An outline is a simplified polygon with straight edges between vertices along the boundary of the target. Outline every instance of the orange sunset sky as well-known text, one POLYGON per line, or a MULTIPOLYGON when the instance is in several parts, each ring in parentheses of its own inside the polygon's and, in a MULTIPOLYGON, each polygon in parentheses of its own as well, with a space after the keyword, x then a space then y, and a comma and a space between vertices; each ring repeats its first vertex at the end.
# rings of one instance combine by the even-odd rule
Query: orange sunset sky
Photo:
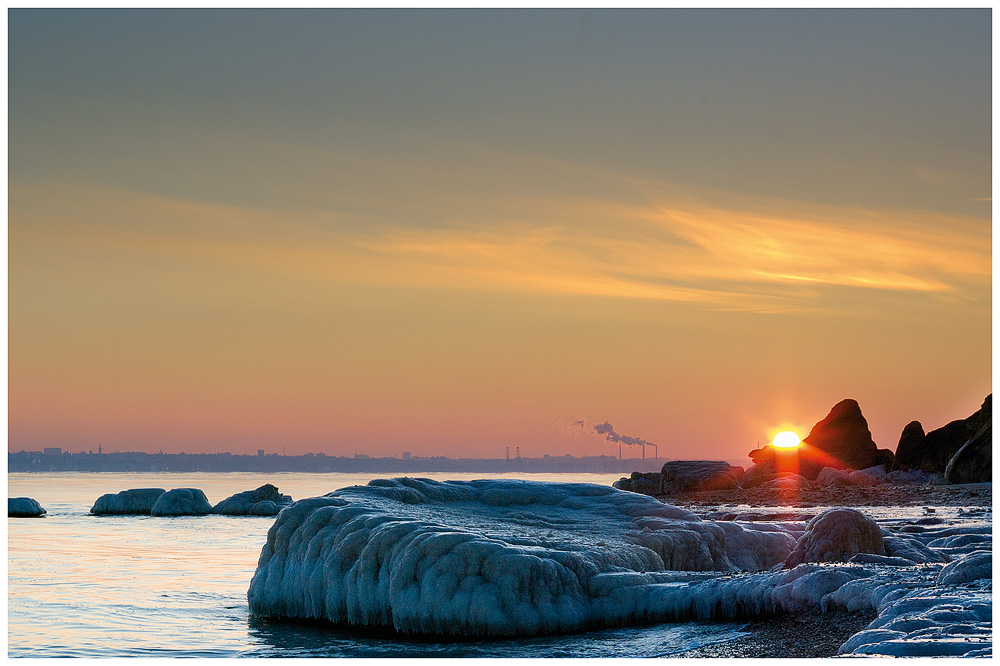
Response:
POLYGON ((904 424, 918 418, 928 430, 973 413, 991 390, 991 10, 660 10, 8 11, 8 449, 254 452, 502 457, 507 446, 525 456, 618 454, 618 448, 589 427, 608 420, 619 433, 655 442, 663 457, 724 459, 747 465, 746 453, 784 426, 804 434, 842 398, 858 399, 878 447, 894 449, 904 424))

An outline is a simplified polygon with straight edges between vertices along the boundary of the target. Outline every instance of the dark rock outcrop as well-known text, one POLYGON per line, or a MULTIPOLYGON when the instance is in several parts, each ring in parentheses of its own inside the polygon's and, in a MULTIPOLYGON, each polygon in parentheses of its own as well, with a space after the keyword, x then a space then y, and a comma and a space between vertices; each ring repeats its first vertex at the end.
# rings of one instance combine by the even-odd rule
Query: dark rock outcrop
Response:
POLYGON ((745 472, 742 467, 735 467, 724 461, 683 460, 665 462, 660 473, 660 489, 662 494, 669 494, 688 491, 705 491, 733 489, 737 488, 737 478, 745 472))
POLYGON ((228 515, 249 515, 274 516, 283 508, 293 502, 291 496, 279 493, 278 488, 271 484, 265 484, 256 489, 237 493, 220 502, 212 509, 212 513, 228 515))
POLYGON ((822 469, 828 467, 836 469, 864 469, 879 465, 891 465, 893 452, 876 447, 865 419, 857 402, 852 399, 845 399, 835 405, 824 419, 815 424, 798 448, 789 450, 777 449, 770 445, 751 451, 749 455, 755 464, 756 469, 754 477, 763 481, 765 476, 785 472, 795 472, 810 480, 816 479, 822 469))
POLYGON ((884 459, 872 439, 868 424, 857 402, 852 399, 845 399, 835 405, 824 419, 814 425, 809 434, 802 441, 801 449, 805 449, 804 456, 808 462, 824 462, 828 463, 815 470, 811 477, 807 474, 802 474, 808 478, 814 478, 823 466, 845 469, 861 470, 877 465, 884 459))
MULTIPOLYGON (((953 421, 942 427, 920 436, 922 429, 918 422, 912 422, 905 427, 896 450, 892 470, 920 470, 927 473, 944 473, 949 462, 962 447, 992 422, 992 393, 986 397, 979 410, 967 418, 953 421)), ((988 436, 991 444, 991 428, 988 436)))
POLYGON ((992 425, 990 421, 977 434, 958 450, 949 462, 945 470, 945 478, 950 483, 976 483, 992 481, 992 425))

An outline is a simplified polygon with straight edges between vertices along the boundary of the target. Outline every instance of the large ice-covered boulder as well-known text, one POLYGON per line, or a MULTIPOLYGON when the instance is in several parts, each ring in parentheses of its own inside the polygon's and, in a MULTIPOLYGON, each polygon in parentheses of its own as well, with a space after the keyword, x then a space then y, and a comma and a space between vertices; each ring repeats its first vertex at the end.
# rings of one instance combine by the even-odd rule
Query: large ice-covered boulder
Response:
POLYGON ((18 497, 16 498, 8 498, 8 517, 40 517, 48 512, 35 500, 29 497, 18 497))
POLYGON ((793 551, 785 561, 785 567, 790 568, 805 562, 826 562, 845 561, 859 553, 869 553, 879 555, 887 555, 881 531, 875 521, 856 510, 845 508, 835 508, 823 512, 810 520, 807 524, 804 534, 799 539, 793 551))
POLYGON ((696 580, 691 572, 735 571, 742 568, 767 569, 782 562, 792 550, 795 538, 772 525, 756 529, 731 522, 725 526, 698 519, 694 514, 641 495, 598 485, 529 482, 506 479, 443 482, 406 478, 373 481, 367 486, 348 487, 325 496, 300 500, 281 512, 270 529, 248 592, 250 610, 255 616, 323 619, 354 624, 391 626, 400 631, 470 635, 528 635, 564 632, 669 618, 672 611, 660 598, 674 589, 662 584, 696 580))
POLYGON ((699 491, 728 490, 737 488, 737 480, 744 472, 743 467, 735 467, 724 461, 690 460, 666 461, 661 470, 660 475, 661 493, 666 494, 689 491, 699 491))
POLYGON ((172 516, 205 515, 212 512, 212 507, 202 490, 194 488, 176 488, 164 493, 157 499, 150 512, 152 516, 172 516))
POLYGON ((127 490, 117 493, 111 493, 103 495, 97 499, 90 512, 97 515, 150 515, 152 509, 158 498, 166 492, 163 488, 140 488, 127 490))
POLYGON ((283 508, 291 504, 292 500, 291 496, 281 494, 276 486, 269 484, 265 484, 255 489, 237 493, 222 501, 213 507, 212 513, 228 515, 239 515, 274 516, 283 508))

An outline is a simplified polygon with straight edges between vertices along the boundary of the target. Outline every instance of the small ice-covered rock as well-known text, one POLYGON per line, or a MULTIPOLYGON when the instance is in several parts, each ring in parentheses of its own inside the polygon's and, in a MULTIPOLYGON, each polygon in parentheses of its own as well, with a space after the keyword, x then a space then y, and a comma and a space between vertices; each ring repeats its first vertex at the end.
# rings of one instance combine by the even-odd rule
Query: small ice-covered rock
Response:
POLYGON ((825 487, 850 486, 851 484, 848 478, 848 471, 830 467, 824 467, 819 473, 815 481, 816 486, 825 487))
POLYGON ((212 513, 227 515, 275 516, 282 508, 291 504, 293 499, 289 496, 279 493, 277 487, 271 484, 264 484, 256 489, 237 493, 220 502, 212 509, 212 513))
POLYGON ((950 559, 945 553, 930 548, 915 538, 887 535, 882 538, 886 554, 892 557, 902 558, 914 563, 947 563, 950 559))
POLYGON ((111 493, 103 495, 97 499, 90 512, 96 515, 150 515, 153 506, 161 495, 166 491, 161 488, 139 488, 126 490, 118 493, 111 493))
POLYGON ((956 585, 981 579, 992 579, 992 551, 977 551, 944 566, 938 576, 937 580, 938 584, 956 585))
POLYGON ((837 508, 828 510, 816 516, 807 523, 806 530, 785 562, 785 567, 790 568, 805 562, 825 562, 844 561, 859 553, 886 554, 881 531, 876 522, 855 509, 837 508))
POLYGON ((759 485, 759 489, 766 490, 799 489, 808 489, 811 485, 809 481, 804 477, 798 474, 785 474, 774 479, 764 482, 759 485))
POLYGON ((8 517, 40 517, 48 512, 34 499, 27 497, 18 497, 16 498, 8 498, 8 517))
POLYGON ((661 494, 660 473, 656 472, 634 472, 628 477, 624 477, 613 483, 612 486, 617 489, 653 496, 661 494))
POLYGON ((931 477, 919 470, 895 470, 886 475, 886 480, 890 483, 896 485, 908 485, 925 484, 931 482, 931 477))
POLYGON ((212 513, 212 507, 202 490, 194 488, 177 488, 164 493, 157 499, 150 512, 152 516, 171 516, 204 515, 212 513))
POLYGON ((851 485, 860 486, 871 486, 888 483, 886 471, 883 465, 878 465, 866 469, 851 471, 848 475, 848 479, 851 485))
MULTIPOLYGON (((252 614, 265 617, 316 618, 361 625, 386 625, 400 631, 470 635, 533 635, 674 618, 686 614, 699 598, 687 584, 747 566, 766 570, 785 560, 795 541, 774 525, 760 530, 734 523, 716 524, 646 496, 591 484, 534 482, 499 479, 442 482, 405 478, 378 481, 298 501, 281 512, 271 527, 247 595, 252 614)), ((743 590, 749 600, 758 596, 753 584, 743 590)), ((802 574, 786 572, 785 582, 802 574)))

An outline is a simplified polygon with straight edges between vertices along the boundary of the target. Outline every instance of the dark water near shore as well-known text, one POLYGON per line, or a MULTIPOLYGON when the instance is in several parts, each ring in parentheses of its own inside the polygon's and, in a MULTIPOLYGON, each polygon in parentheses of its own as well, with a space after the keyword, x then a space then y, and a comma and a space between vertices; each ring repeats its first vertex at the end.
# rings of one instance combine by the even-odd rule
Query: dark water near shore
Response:
MULTIPOLYGON (((8 519, 8 657, 179 657, 487 657, 528 658, 555 657, 646 657, 676 655, 691 648, 744 636, 739 623, 686 623, 612 629, 566 636, 502 640, 433 641, 386 632, 362 633, 339 626, 266 622, 249 617, 246 592, 273 518, 217 516, 161 518, 129 516, 91 516, 88 511, 99 495, 136 487, 201 487, 213 505, 232 494, 271 482, 296 499, 324 494, 341 487, 367 483, 371 474, 178 474, 44 473, 8 475, 8 497, 33 496, 49 513, 41 519, 8 519)), ((619 475, 543 474, 519 476, 536 480, 612 483, 619 475)), ((428 474, 439 480, 485 478, 482 474, 428 474)))

